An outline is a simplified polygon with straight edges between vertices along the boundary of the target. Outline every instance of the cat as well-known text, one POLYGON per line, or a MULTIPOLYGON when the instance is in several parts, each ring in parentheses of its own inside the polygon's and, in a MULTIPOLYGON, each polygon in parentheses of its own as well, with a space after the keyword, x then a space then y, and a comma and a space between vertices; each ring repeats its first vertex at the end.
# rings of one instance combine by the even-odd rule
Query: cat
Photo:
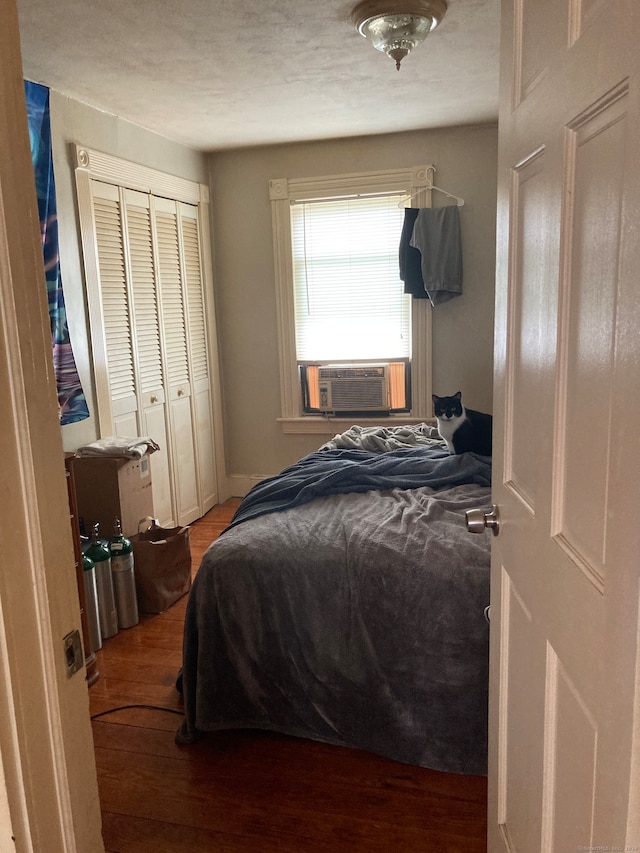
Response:
POLYGON ((451 454, 460 454, 466 452, 472 452, 485 456, 492 456, 492 415, 465 408, 461 401, 461 391, 451 396, 442 396, 432 395, 434 412, 438 425, 439 434, 445 442, 451 454))

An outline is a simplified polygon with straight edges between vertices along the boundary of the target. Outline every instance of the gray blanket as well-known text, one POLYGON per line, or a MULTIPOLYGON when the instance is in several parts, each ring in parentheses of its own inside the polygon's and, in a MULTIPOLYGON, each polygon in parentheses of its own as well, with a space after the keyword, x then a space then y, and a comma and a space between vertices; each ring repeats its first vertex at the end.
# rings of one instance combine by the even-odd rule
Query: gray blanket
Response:
POLYGON ((345 449, 354 448, 366 450, 373 452, 386 452, 390 450, 418 446, 445 446, 439 434, 437 427, 423 423, 419 424, 392 427, 376 426, 363 427, 356 424, 342 433, 335 434, 334 438, 324 444, 320 449, 345 449))
POLYGON ((236 728, 264 729, 367 750, 404 762, 459 773, 486 773, 488 625, 482 612, 489 601, 489 536, 472 536, 465 531, 464 510, 491 502, 489 487, 475 483, 440 487, 396 488, 324 496, 286 510, 259 516, 232 527, 208 548, 194 582, 186 612, 182 679, 186 714, 176 739, 183 744, 194 741, 202 732, 236 728))
POLYGON ((231 526, 267 513, 286 510, 322 496, 394 488, 411 489, 426 486, 434 488, 472 483, 489 486, 491 482, 491 463, 489 458, 470 453, 452 455, 441 446, 396 449, 383 453, 355 449, 325 450, 307 455, 275 476, 262 481, 252 488, 243 499, 231 522, 231 526))

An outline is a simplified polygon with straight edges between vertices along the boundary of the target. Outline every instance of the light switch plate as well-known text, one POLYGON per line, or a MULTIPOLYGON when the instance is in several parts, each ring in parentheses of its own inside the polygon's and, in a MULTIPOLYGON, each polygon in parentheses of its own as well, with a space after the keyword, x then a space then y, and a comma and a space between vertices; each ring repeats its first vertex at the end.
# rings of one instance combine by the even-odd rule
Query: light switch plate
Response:
POLYGON ((64 637, 63 642, 67 674, 68 679, 82 668, 84 661, 81 639, 78 629, 72 631, 64 637))

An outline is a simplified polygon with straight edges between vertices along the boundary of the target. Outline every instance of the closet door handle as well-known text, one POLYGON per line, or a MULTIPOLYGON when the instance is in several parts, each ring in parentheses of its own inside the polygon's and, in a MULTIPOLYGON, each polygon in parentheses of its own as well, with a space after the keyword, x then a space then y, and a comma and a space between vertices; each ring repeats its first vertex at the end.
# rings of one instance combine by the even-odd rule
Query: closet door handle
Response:
POLYGON ((181 387, 177 392, 177 396, 181 397, 184 396, 184 391, 181 387))
POLYGON ((153 405, 154 404, 158 402, 158 396, 156 395, 152 395, 150 399, 150 401, 153 405))

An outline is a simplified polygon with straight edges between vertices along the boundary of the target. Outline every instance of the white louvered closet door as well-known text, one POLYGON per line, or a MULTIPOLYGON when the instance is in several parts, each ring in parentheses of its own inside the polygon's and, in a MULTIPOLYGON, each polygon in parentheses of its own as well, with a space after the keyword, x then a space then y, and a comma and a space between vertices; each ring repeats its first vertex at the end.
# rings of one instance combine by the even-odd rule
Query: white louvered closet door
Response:
POLYGON ((209 361, 208 322, 204 289, 203 257, 208 250, 201 233, 209 206, 202 186, 78 147, 76 174, 80 226, 84 253, 95 382, 98 436, 151 436, 161 448, 150 457, 155 515, 164 526, 186 525, 205 513, 217 501, 212 406, 213 394, 209 361), (133 190, 129 182, 148 189, 133 190))
POLYGON ((185 280, 186 310, 191 376, 191 389, 200 495, 203 512, 208 511, 217 502, 217 492, 214 459, 212 412, 212 394, 206 328, 206 317, 201 259, 201 244, 198 219, 198 211, 195 206, 182 203, 178 206, 182 254, 185 280))
POLYGON ((184 272, 180 254, 178 223, 178 202, 152 196, 152 213, 157 249, 160 304, 170 428, 173 453, 173 471, 177 524, 186 525, 200 516, 199 493, 191 395, 192 393, 188 349, 186 311, 183 281, 184 272))
POLYGON ((101 293, 97 309, 102 315, 99 323, 92 323, 92 341, 98 393, 98 405, 101 435, 139 436, 139 430, 130 306, 128 293, 120 195, 116 186, 92 180, 97 254, 101 293))
POLYGON ((154 439, 161 449, 150 456, 154 503, 154 515, 162 526, 174 526, 174 508, 168 419, 156 281, 156 266, 154 258, 149 194, 123 189, 126 232, 128 248, 130 288, 132 307, 132 325, 141 429, 140 433, 154 439))

